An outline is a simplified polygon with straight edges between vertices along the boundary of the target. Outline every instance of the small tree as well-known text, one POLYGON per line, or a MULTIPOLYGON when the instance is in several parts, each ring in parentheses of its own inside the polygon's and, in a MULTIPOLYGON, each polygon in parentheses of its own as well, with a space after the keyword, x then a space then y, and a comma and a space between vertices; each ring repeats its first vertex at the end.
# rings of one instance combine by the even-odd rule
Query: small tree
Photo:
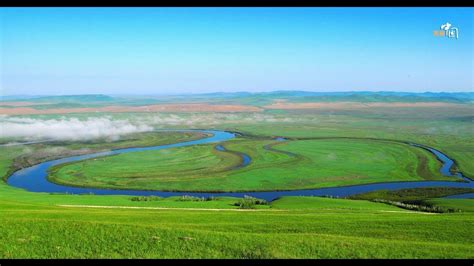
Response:
POLYGON ((266 205, 268 204, 267 201, 253 197, 245 195, 244 198, 239 200, 238 202, 234 203, 234 206, 238 206, 241 209, 254 209, 255 207, 255 205, 266 205))

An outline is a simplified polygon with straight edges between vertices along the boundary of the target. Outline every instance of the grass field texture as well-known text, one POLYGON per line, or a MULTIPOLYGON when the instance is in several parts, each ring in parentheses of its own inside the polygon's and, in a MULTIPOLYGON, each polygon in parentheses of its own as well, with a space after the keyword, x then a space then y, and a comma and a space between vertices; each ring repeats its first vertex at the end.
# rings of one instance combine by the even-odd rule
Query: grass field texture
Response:
POLYGON ((216 151, 213 145, 202 145, 191 147, 183 147, 166 150, 150 151, 122 154, 105 158, 92 159, 57 167, 52 170, 50 180, 63 184, 78 186, 186 191, 244 191, 300 189, 360 184, 378 182, 430 180, 456 180, 444 177, 438 172, 441 165, 432 154, 424 150, 404 144, 382 141, 347 139, 306 140, 282 142, 240 139, 223 144, 228 150, 241 152, 249 155, 253 159, 249 166, 237 169, 233 169, 239 162, 239 156, 228 152, 216 151), (271 150, 264 148, 268 145, 273 145, 271 150))
MULTIPOLYGON (((423 200, 434 205, 462 210, 454 213, 421 213, 371 201, 309 197, 285 197, 250 210, 239 210, 237 198, 220 198, 212 200, 184 201, 178 197, 135 202, 131 196, 70 195, 27 192, 1 182, 0 187, 0 258, 330 258, 474 258, 474 238, 471 233, 474 223, 473 200, 435 198, 443 195, 429 192, 423 200)), ((240 162, 235 154, 216 151, 212 144, 168 150, 159 156, 154 152, 142 152, 138 158, 130 154, 84 162, 84 180, 98 173, 103 174, 101 181, 122 181, 127 188, 135 175, 143 170, 148 175, 139 178, 161 180, 159 185, 175 183, 174 187, 205 186, 215 185, 219 189, 277 187, 288 188, 338 185, 351 183, 405 180, 439 180, 439 162, 427 151, 394 142, 341 139, 301 139, 306 138, 349 137, 388 139, 414 142, 437 148, 454 160, 465 175, 474 177, 474 154, 472 106, 439 109, 434 108, 406 108, 402 109, 374 108, 367 110, 272 110, 257 114, 172 114, 159 116, 159 128, 195 128, 235 130, 252 137, 233 140, 223 144, 228 150, 248 153, 254 159, 247 168, 228 170, 240 162), (300 139, 281 143, 270 140, 269 136, 281 136, 300 139), (117 175, 107 175, 103 169, 108 167, 117 175), (121 166, 117 158, 127 163, 127 167, 121 166), (355 178, 343 179, 342 175, 350 175, 355 178), (208 178, 203 177, 205 172, 213 173, 208 178), (266 180, 267 173, 276 179, 266 180), (263 149, 269 144, 273 150, 263 149)), ((46 160, 75 154, 79 151, 86 153, 122 147, 159 145, 203 136, 158 135, 153 132, 124 138, 117 142, 56 143, 3 147, 0 156, 0 174, 5 177, 11 170, 46 160)), ((156 119, 156 114, 112 114, 114 118, 156 119)), ((377 192, 374 197, 398 197, 399 193, 377 192)), ((72 170, 83 163, 62 166, 59 171, 72 170)), ((104 114, 77 114, 76 117, 100 116, 104 114)), ((45 115, 32 118, 50 118, 55 116, 45 115)), ((412 197, 411 193, 402 193, 404 198, 412 197)))
MULTIPOLYGON (((283 198, 272 203, 270 208, 245 212, 229 211, 169 209, 171 210, 80 208, 56 206, 58 202, 64 203, 75 197, 82 204, 95 202, 94 206, 108 206, 106 202, 132 200, 122 196, 72 196, 36 194, 17 191, 14 195, 22 197, 29 193, 31 199, 7 200, 2 192, 0 219, 0 257, 5 258, 207 258, 473 258, 474 240, 470 232, 474 222, 474 215, 470 212, 447 214, 430 214, 407 211, 385 204, 359 201, 305 197, 283 198)), ((185 202, 189 208, 204 207, 200 202, 185 202)), ((217 207, 211 204, 205 207, 217 207)), ((233 200, 227 199, 228 204, 233 200)))

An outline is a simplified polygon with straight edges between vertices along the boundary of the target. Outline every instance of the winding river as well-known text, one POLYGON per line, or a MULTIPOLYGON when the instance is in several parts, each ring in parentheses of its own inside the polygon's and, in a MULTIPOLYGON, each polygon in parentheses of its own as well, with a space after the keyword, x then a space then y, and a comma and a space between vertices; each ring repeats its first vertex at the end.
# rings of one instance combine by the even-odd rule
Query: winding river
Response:
MULTIPOLYGON (((50 167, 57 165, 86 159, 132 152, 165 149, 194 145, 223 142, 231 139, 235 137, 237 133, 213 130, 175 130, 182 132, 197 131, 212 134, 212 136, 202 139, 158 146, 120 149, 110 151, 70 157, 44 162, 33 166, 16 171, 7 179, 7 183, 12 186, 25 189, 26 191, 37 192, 79 194, 114 195, 131 195, 148 196, 152 195, 164 197, 186 195, 202 197, 210 197, 225 196, 242 197, 246 195, 264 199, 270 201, 282 196, 323 196, 344 197, 377 190, 391 190, 426 187, 443 187, 474 188, 474 182, 460 173, 452 173, 449 171, 455 162, 439 151, 432 148, 417 144, 411 143, 409 144, 427 150, 434 154, 443 164, 440 171, 443 175, 459 177, 460 182, 446 181, 422 181, 378 183, 359 185, 345 186, 325 188, 284 191, 238 192, 207 193, 205 192, 171 192, 139 190, 123 190, 107 189, 72 187, 56 184, 48 181, 47 176, 47 172, 50 167)), ((250 163, 251 159, 248 155, 241 153, 237 153, 242 157, 242 163, 233 169, 244 167, 250 163)), ((474 193, 469 193, 458 195, 450 196, 450 198, 470 198, 474 197, 474 193)), ((222 145, 217 145, 216 150, 231 152, 226 150, 222 145)), ((281 138, 277 138, 278 142, 286 140, 281 138)))

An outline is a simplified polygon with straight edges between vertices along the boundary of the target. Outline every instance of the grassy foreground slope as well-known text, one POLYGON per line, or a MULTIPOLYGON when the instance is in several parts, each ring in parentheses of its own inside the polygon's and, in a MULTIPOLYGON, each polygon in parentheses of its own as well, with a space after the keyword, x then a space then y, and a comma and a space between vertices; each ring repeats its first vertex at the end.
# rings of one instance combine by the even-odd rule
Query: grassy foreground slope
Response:
MULTIPOLYGON (((0 257, 5 258, 473 258, 474 240, 470 232, 474 222, 474 217, 471 213, 439 214, 432 215, 401 210, 384 204, 346 200, 315 198, 284 198, 273 203, 270 209, 243 212, 230 210, 217 211, 172 209, 168 210, 80 208, 55 206, 44 202, 45 198, 55 199, 56 203, 75 196, 35 194, 17 191, 17 197, 27 194, 40 201, 5 199, 2 193, 0 204, 0 257)), ((97 198, 97 206, 106 196, 83 196, 97 198)))
POLYGON ((240 191, 263 190, 282 190, 312 188, 359 184, 379 182, 453 179, 443 177, 438 170, 441 165, 432 154, 422 149, 399 143, 383 141, 347 139, 303 140, 298 141, 278 142, 270 140, 250 140, 240 139, 222 144, 229 150, 246 153, 253 159, 249 166, 237 169, 233 169, 239 162, 239 156, 232 153, 216 151, 213 145, 204 145, 155 151, 148 151, 125 154, 104 158, 87 160, 56 167, 50 174, 50 180, 58 183, 77 186, 166 190, 189 191, 240 191))

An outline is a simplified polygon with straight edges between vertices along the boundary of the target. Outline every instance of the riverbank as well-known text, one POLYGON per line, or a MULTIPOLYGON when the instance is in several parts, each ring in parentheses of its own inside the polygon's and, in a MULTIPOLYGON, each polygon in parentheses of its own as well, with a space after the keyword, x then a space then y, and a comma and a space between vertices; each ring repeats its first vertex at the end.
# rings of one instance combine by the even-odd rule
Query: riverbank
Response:
MULTIPOLYGON (((50 169, 54 169, 58 166, 88 159, 99 158, 103 156, 108 156, 134 152, 153 151, 211 143, 224 142, 234 138, 235 134, 223 131, 196 131, 202 134, 211 134, 213 136, 201 139, 171 144, 149 147, 121 149, 103 153, 83 155, 45 162, 35 166, 23 169, 14 173, 8 180, 8 184, 26 189, 30 191, 41 192, 79 194, 116 195, 141 195, 145 196, 154 195, 164 197, 185 195, 189 195, 199 197, 212 197, 221 196, 242 197, 247 195, 268 200, 272 200, 284 196, 323 196, 344 197, 367 192, 386 189, 391 190, 422 187, 443 187, 474 188, 474 184, 470 182, 426 181, 390 182, 383 182, 345 186, 319 188, 317 189, 304 189, 261 191, 227 192, 214 192, 208 191, 202 192, 190 191, 185 189, 178 191, 131 190, 129 189, 111 189, 89 188, 82 186, 77 186, 63 185, 50 182, 47 178, 50 169)), ((432 151, 443 164, 441 168, 441 174, 454 177, 449 171, 455 163, 439 151, 432 151), (449 167, 445 167, 448 163, 449 167)), ((267 144, 262 148, 265 150, 275 149, 267 144)), ((287 153, 282 154, 293 158, 293 152, 287 153)), ((247 164, 242 166, 243 167, 250 163, 250 156, 247 164)), ((233 152, 242 155, 242 152, 233 152)), ((277 140, 280 145, 282 140, 277 140)))

